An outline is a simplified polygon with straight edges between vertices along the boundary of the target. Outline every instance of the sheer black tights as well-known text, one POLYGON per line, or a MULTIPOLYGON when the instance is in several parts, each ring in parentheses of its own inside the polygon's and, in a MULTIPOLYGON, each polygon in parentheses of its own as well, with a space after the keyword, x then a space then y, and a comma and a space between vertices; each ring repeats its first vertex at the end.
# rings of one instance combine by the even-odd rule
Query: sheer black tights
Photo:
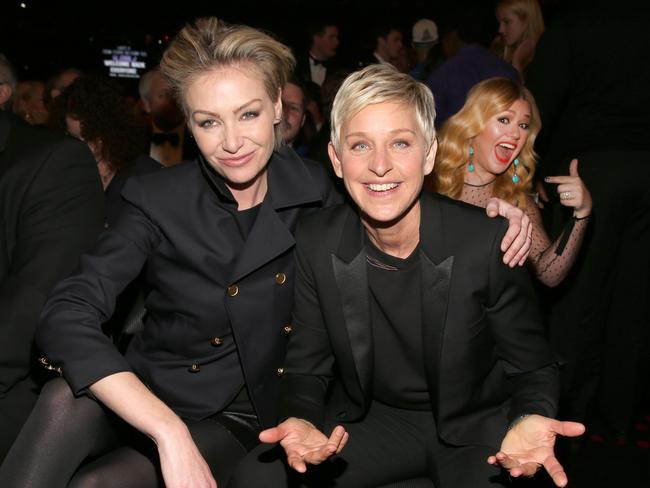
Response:
MULTIPOLYGON (((143 488, 163 486, 156 448, 151 440, 125 423, 96 401, 87 397, 75 397, 64 379, 55 379, 46 384, 28 420, 0 468, 0 478, 5 486, 13 486, 27 488, 105 488, 143 488)), ((247 448, 216 417, 200 421, 186 421, 194 440, 220 485, 225 486, 235 465, 247 453, 247 448)), ((251 430, 246 436, 255 437, 255 432, 251 430)))

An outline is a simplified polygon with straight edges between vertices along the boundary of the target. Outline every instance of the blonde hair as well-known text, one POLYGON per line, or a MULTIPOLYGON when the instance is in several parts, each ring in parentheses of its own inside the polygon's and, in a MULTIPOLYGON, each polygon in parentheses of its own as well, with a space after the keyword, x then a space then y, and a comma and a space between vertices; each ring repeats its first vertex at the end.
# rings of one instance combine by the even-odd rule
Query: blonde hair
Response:
POLYGON ((513 163, 503 174, 497 175, 492 195, 518 205, 522 209, 526 207, 526 196, 531 188, 537 157, 534 151, 534 142, 541 128, 541 118, 532 94, 520 83, 507 78, 492 78, 479 83, 470 90, 466 102, 459 112, 447 120, 441 130, 433 177, 433 190, 456 199, 460 198, 463 188, 466 165, 470 157, 470 148, 472 139, 481 133, 489 120, 507 109, 518 100, 524 100, 530 105, 531 113, 528 137, 518 156, 520 163, 516 171, 521 181, 515 185, 511 180, 516 168, 513 163))
MULTIPOLYGON (((497 12, 501 9, 509 9, 513 11, 526 26, 522 40, 530 39, 536 44, 545 28, 541 9, 538 0, 501 0, 496 7, 497 12)), ((511 62, 514 50, 517 46, 504 46, 503 52, 503 56, 506 61, 511 62)))
POLYGON ((423 84, 415 80, 407 74, 400 73, 392 65, 375 64, 353 73, 346 78, 335 97, 332 108, 331 117, 331 141, 338 154, 340 145, 340 133, 342 125, 369 105, 385 102, 400 102, 414 109, 417 123, 427 142, 427 151, 435 140, 436 133, 434 124, 435 114, 435 107, 433 97, 430 90, 423 84))
MULTIPOLYGON (((221 67, 240 66, 251 69, 261 75, 267 94, 274 102, 278 100, 282 88, 287 81, 295 65, 295 59, 288 47, 259 30, 244 25, 231 25, 213 17, 198 19, 182 28, 163 55, 160 65, 160 71, 169 83, 186 113, 185 92, 197 77, 205 73, 221 67)), ((275 124, 275 148, 281 144, 281 124, 275 124)))

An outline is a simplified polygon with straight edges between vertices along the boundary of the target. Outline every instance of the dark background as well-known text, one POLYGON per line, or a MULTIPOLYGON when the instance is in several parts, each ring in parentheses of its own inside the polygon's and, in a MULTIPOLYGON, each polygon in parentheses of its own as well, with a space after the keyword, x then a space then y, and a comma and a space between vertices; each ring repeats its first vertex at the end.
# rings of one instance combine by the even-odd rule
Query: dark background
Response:
MULTIPOLYGON (((373 0, 329 0, 325 1, 275 0, 178 0, 174 2, 125 0, 106 1, 16 0, 0 0, 0 49, 16 66, 20 79, 45 79, 58 69, 74 67, 87 71, 103 72, 101 49, 125 45, 149 52, 149 63, 155 63, 171 38, 188 21, 199 16, 216 16, 233 23, 243 23, 275 33, 282 41, 297 49, 306 48, 305 24, 307 19, 325 17, 339 24, 341 31, 339 57, 351 59, 373 48, 369 31, 377 18, 391 18, 404 31, 406 42, 410 42, 410 30, 413 23, 421 17, 429 17, 439 24, 450 9, 474 6, 485 23, 486 39, 498 33, 494 12, 495 0, 373 0)), ((552 12, 559 0, 544 0, 544 10, 552 12)))

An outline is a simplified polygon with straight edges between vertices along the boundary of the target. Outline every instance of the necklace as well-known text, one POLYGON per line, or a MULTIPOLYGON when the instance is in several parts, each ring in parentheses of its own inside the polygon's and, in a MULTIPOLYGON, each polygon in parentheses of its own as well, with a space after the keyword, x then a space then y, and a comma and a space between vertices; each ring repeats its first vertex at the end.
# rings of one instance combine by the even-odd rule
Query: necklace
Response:
POLYGON ((472 184, 464 181, 464 185, 471 187, 478 188, 485 187, 493 183, 497 179, 495 178, 486 183, 480 184, 472 184))

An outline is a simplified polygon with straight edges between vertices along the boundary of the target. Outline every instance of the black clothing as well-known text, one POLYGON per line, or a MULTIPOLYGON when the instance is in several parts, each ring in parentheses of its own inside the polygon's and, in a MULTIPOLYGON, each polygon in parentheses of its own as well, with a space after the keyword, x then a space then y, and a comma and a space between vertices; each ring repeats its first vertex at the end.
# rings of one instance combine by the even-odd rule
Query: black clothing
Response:
POLYGON ((0 110, 0 462, 8 450, 35 402, 38 389, 40 367, 36 366, 33 336, 39 314, 47 297, 55 283, 74 269, 80 254, 92 247, 102 227, 104 215, 104 197, 95 161, 86 144, 73 139, 30 127, 13 115, 0 110))
POLYGON ((51 360, 60 363, 75 393, 102 378, 115 372, 132 370, 168 405, 184 418, 200 420, 222 410, 236 395, 245 380, 261 424, 270 425, 276 421, 277 369, 284 355, 287 325, 293 300, 293 230, 298 216, 305 211, 328 204, 337 199, 319 165, 302 162, 288 147, 274 153, 268 166, 268 191, 247 239, 243 236, 235 218, 236 204, 225 185, 206 162, 189 162, 149 174, 130 178, 122 192, 127 204, 115 224, 103 234, 94 252, 84 257, 80 273, 60 283, 45 308, 37 339, 51 360), (116 294, 135 276, 147 262, 146 281, 153 288, 146 299, 147 316, 144 329, 133 338, 124 357, 109 343, 99 327, 111 313, 116 294))
POLYGON ((399 259, 384 253, 373 245, 370 239, 366 238, 366 248, 368 252, 368 281, 370 292, 371 321, 374 350, 374 373, 373 398, 383 403, 400 408, 422 410, 431 410, 431 405, 425 375, 422 341, 421 297, 419 251, 419 247, 406 259, 399 259))

